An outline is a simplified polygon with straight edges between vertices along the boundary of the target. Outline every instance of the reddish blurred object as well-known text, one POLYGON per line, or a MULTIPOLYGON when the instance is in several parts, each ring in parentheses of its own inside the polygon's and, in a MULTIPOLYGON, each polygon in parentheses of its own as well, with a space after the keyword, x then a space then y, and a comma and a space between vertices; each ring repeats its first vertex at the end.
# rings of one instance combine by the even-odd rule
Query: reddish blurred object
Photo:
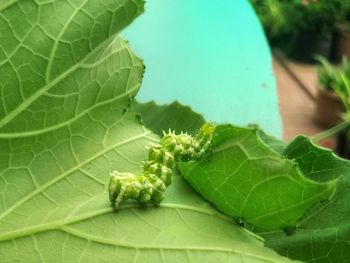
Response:
POLYGON ((328 138, 320 142, 319 145, 326 148, 330 149, 334 151, 336 151, 337 147, 337 139, 333 137, 334 138, 328 138))
POLYGON ((331 127, 340 122, 341 120, 341 115, 344 111, 343 106, 338 96, 333 92, 325 91, 321 89, 320 88, 316 99, 315 118, 317 123, 321 126, 326 129, 331 127))
POLYGON ((340 30, 337 34, 335 42, 334 59, 336 62, 340 62, 343 56, 348 57, 346 58, 350 59, 350 31, 342 30, 340 30))

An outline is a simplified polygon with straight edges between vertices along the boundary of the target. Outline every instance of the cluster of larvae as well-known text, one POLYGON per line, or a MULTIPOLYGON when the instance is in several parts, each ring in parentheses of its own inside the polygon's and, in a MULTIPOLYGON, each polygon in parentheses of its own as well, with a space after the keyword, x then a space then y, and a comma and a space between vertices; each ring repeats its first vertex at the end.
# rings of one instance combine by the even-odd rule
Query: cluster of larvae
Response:
POLYGON ((199 158, 209 149, 215 129, 215 125, 211 123, 205 123, 200 129, 197 135, 193 136, 182 133, 178 135, 170 131, 164 135, 158 144, 152 144, 149 150, 148 160, 143 162, 143 171, 139 174, 135 174, 126 172, 122 173, 115 171, 112 172, 109 184, 109 197, 113 207, 116 210, 122 201, 130 199, 134 199, 143 204, 150 202, 158 206, 163 199, 166 188, 171 184, 177 161, 187 161, 199 158))

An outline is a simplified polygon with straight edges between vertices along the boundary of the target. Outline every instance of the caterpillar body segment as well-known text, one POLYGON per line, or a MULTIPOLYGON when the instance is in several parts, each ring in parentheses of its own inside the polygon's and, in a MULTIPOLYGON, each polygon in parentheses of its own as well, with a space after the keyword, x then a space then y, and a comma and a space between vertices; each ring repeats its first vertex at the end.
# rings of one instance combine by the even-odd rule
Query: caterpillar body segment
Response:
POLYGON ((151 202, 158 205, 163 198, 166 187, 164 183, 158 176, 154 174, 148 173, 141 175, 137 175, 130 173, 119 173, 115 170, 111 175, 109 186, 109 195, 112 205, 115 209, 119 206, 122 201, 130 199, 134 199, 141 203, 151 202))
POLYGON ((109 197, 113 207, 116 210, 122 201, 130 199, 134 199, 143 204, 148 202, 159 205, 163 198, 166 188, 171 184, 173 175, 175 170, 176 162, 181 161, 187 161, 199 158, 209 149, 215 129, 215 125, 211 123, 205 123, 200 129, 198 134, 194 137, 185 133, 177 135, 171 131, 167 133, 163 132, 164 135, 158 144, 151 144, 148 155, 148 160, 143 162, 143 171, 139 174, 127 173, 129 172, 121 173, 115 170, 111 174, 109 185, 109 197))
POLYGON ((152 161, 148 161, 144 162, 144 170, 149 172, 150 173, 158 175, 159 178, 164 182, 165 186, 169 186, 171 184, 172 180, 173 173, 173 168, 170 168, 160 163, 159 163, 152 161))

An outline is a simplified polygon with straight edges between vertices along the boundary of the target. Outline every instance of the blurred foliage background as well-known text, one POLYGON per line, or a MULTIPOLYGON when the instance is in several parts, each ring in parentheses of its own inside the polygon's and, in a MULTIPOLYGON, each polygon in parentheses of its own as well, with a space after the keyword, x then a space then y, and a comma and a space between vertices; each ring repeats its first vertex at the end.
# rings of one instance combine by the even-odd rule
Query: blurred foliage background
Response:
POLYGON ((334 56, 333 48, 336 44, 339 32, 346 31, 350 32, 350 0, 256 0, 250 0, 251 4, 253 5, 262 24, 271 46, 280 48, 289 56, 298 60, 305 61, 311 61, 314 54, 320 54, 328 58, 334 56))

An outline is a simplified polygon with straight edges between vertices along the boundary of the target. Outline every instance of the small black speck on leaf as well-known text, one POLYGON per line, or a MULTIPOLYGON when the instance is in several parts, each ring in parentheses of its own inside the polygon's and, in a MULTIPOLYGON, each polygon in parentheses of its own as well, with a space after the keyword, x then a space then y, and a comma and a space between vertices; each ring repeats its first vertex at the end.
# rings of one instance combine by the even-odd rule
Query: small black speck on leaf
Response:
POLYGON ((283 231, 286 235, 287 236, 291 236, 295 234, 296 232, 296 227, 294 226, 289 226, 291 227, 287 227, 283 229, 283 231))

